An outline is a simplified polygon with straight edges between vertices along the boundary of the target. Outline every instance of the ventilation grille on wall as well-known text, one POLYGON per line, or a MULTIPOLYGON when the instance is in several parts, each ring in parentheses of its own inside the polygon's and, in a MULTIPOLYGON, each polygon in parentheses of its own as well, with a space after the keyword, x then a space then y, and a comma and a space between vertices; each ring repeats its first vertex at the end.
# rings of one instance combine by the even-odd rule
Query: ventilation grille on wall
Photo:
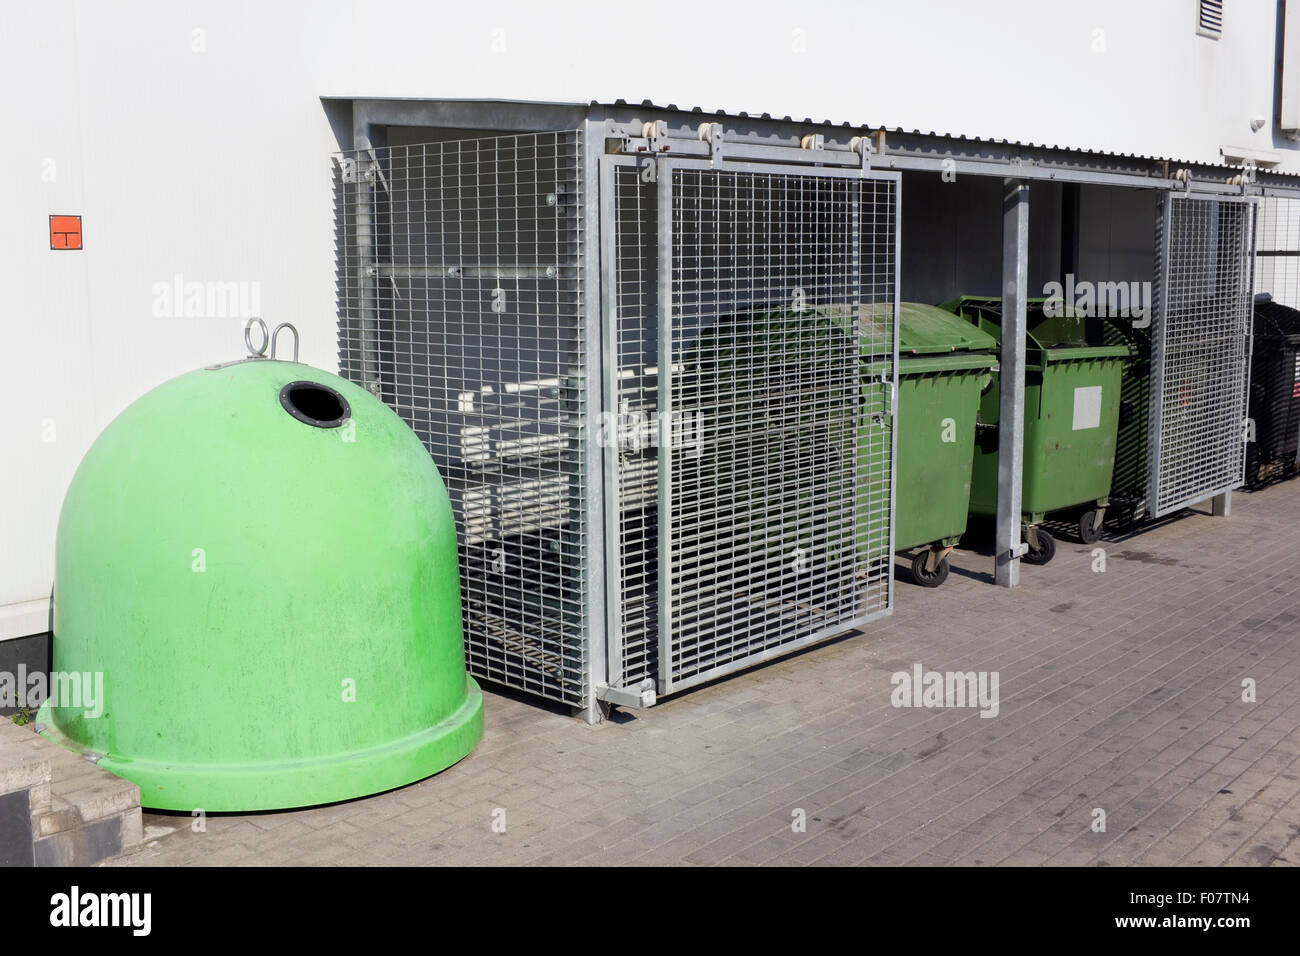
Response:
POLYGON ((1197 34, 1216 40, 1221 38, 1223 23, 1223 0, 1199 0, 1197 20, 1197 34))

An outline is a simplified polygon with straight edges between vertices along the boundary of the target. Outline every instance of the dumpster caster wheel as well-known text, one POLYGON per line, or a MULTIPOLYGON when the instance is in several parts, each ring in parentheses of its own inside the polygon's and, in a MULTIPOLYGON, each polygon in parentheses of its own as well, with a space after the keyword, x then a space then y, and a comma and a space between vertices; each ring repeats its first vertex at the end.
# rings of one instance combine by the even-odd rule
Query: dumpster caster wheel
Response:
POLYGON ((915 583, 923 587, 934 588, 942 585, 948 576, 950 567, 947 555, 941 559, 933 571, 928 570, 926 566, 930 552, 928 549, 919 553, 912 559, 911 566, 912 577, 915 583))
POLYGON ((1039 546, 1035 549, 1032 545, 1022 558, 1024 562, 1035 565, 1044 565, 1052 560, 1056 552, 1056 545, 1054 537, 1044 529, 1039 527, 1036 532, 1039 546))
POLYGON ((1100 513, 1096 510, 1087 510, 1080 516, 1078 525, 1079 535, 1084 544, 1093 544, 1101 538, 1104 521, 1104 513, 1100 513))

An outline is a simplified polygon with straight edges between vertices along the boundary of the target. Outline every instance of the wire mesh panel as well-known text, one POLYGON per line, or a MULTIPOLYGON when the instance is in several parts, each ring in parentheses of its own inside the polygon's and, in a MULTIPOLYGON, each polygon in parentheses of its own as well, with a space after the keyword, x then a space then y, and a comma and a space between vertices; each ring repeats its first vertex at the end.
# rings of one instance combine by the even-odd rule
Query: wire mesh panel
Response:
POLYGON ((1206 499, 1244 483, 1245 425, 1251 321, 1254 204, 1246 200, 1176 195, 1163 197, 1159 224, 1152 367, 1152 449, 1150 504, 1155 517, 1206 499))
MULTIPOLYGON (((658 524, 652 549, 657 579, 658 680, 661 693, 690 686, 842 631, 890 608, 893 431, 890 405, 895 379, 897 178, 849 173, 659 161, 654 394, 658 524)), ((637 306, 651 305, 643 283, 637 306)))
POLYGON ((341 154, 335 160, 341 373, 383 397, 423 440, 446 482, 456 516, 468 669, 480 677, 578 707, 587 700, 587 528, 583 504, 589 468, 584 449, 588 396, 583 314, 583 135, 578 131, 433 143, 341 154))
POLYGON ((610 496, 609 524, 615 527, 615 553, 606 571, 616 592, 609 603, 613 612, 609 681, 612 686, 631 687, 658 676, 658 366, 657 324, 658 304, 658 211, 657 165, 653 159, 636 164, 607 159, 602 191, 607 214, 601 224, 606 246, 606 320, 614 416, 606 453, 615 494, 610 496))
POLYGON ((1300 443, 1300 356, 1297 352, 1299 326, 1293 309, 1300 309, 1300 199, 1265 195, 1259 200, 1256 229, 1255 292, 1268 294, 1272 302, 1259 302, 1255 310, 1249 408, 1254 434, 1248 437, 1246 472, 1248 482, 1257 484, 1279 475, 1286 476, 1294 472, 1300 443))
POLYGON ((1300 200, 1280 197, 1265 197, 1259 200, 1256 236, 1255 291, 1269 293, 1275 301, 1293 308, 1300 308, 1300 200))

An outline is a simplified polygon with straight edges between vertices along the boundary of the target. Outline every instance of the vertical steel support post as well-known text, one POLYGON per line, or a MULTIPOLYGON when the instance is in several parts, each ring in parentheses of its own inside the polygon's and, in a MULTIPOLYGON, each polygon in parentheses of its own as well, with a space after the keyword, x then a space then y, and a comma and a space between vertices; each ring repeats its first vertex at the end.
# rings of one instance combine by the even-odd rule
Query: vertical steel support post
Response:
POLYGON ((664 695, 672 689, 673 660, 672 655, 673 623, 671 601, 673 590, 673 542, 674 522, 672 488, 673 467, 672 418, 675 411, 672 388, 673 338, 673 175, 671 161, 658 159, 657 167, 658 312, 657 344, 658 478, 658 642, 659 646, 657 692, 664 695))
POLYGON ((383 145, 383 134, 370 123, 358 106, 353 106, 359 113, 354 116, 353 147, 358 157, 356 165, 356 202, 355 225, 357 249, 360 266, 358 295, 360 303, 361 331, 360 345, 362 385, 376 397, 383 398, 379 367, 379 326, 377 286, 379 280, 374 271, 377 259, 375 249, 377 237, 372 198, 376 180, 374 170, 379 164, 375 158, 360 159, 365 152, 373 156, 374 149, 383 145))
POLYGON ((604 122, 588 119, 583 124, 581 167, 583 221, 581 225, 583 276, 582 318, 584 419, 582 429, 586 465, 581 494, 588 540, 586 551, 584 629, 587 635, 586 688, 582 715, 589 724, 601 721, 608 709, 597 697, 597 688, 607 683, 610 632, 607 611, 605 534, 617 534, 617 524, 606 528, 605 500, 606 486, 604 441, 611 439, 603 429, 608 411, 604 380, 600 372, 607 363, 602 340, 602 318, 606 280, 601 271, 601 163, 604 147, 604 122))
POLYGON ((1021 540, 1021 515, 1024 436, 1028 217, 1029 213, 1029 184, 1021 180, 1005 179, 1004 183, 1002 268, 1003 272, 1000 368, 1000 404, 998 438, 998 485, 995 538, 995 585, 1014 588, 1019 582, 1020 556, 1024 550, 1021 540))
POLYGON ((599 163, 600 326, 601 342, 599 365, 604 416, 601 422, 604 517, 605 668, 604 683, 620 687, 624 672, 621 604, 622 543, 621 538, 620 444, 621 440, 618 385, 618 342, 616 166, 597 149, 593 155, 591 138, 603 143, 604 123, 588 122, 588 159, 599 163))

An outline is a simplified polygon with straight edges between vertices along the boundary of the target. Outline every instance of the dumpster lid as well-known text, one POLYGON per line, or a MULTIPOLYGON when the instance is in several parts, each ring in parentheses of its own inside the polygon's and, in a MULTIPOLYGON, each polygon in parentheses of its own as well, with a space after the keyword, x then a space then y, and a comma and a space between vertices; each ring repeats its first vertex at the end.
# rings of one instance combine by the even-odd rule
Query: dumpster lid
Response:
POLYGON ((806 307, 798 310, 783 306, 762 306, 726 312, 699 330, 695 337, 683 345, 682 356, 686 364, 702 367, 726 362, 751 361, 765 349, 777 348, 782 362, 806 364, 830 359, 837 355, 852 356, 851 327, 846 307, 806 307))
POLYGON ((908 302, 900 304, 899 321, 899 354, 922 355, 942 354, 957 351, 994 350, 998 345, 993 336, 949 311, 936 306, 908 302))
MULTIPOLYGON (((1047 315, 1044 307, 1048 300, 1044 297, 1031 297, 1026 300, 1027 316, 1027 346, 1038 351, 1045 362, 1086 358, 1129 357, 1134 352, 1129 344, 1117 344, 1108 327, 1108 319, 1082 314, 1047 315)), ((963 317, 963 321, 978 325, 982 330, 1000 340, 1001 298, 985 296, 962 296, 942 303, 941 308, 963 317)))
MULTIPOLYGON (((900 357, 927 355, 941 355, 959 351, 987 351, 996 349, 996 339, 980 328, 942 308, 921 303, 904 302, 899 304, 898 347, 900 357)), ((893 303, 862 303, 858 308, 858 337, 861 354, 881 354, 892 340, 891 331, 893 303)), ((841 311, 840 316, 842 321, 846 312, 841 311)))
POLYGON ((1256 295, 1254 302, 1254 336, 1258 338, 1268 338, 1293 339, 1300 338, 1300 311, 1277 302, 1267 292, 1256 295))

